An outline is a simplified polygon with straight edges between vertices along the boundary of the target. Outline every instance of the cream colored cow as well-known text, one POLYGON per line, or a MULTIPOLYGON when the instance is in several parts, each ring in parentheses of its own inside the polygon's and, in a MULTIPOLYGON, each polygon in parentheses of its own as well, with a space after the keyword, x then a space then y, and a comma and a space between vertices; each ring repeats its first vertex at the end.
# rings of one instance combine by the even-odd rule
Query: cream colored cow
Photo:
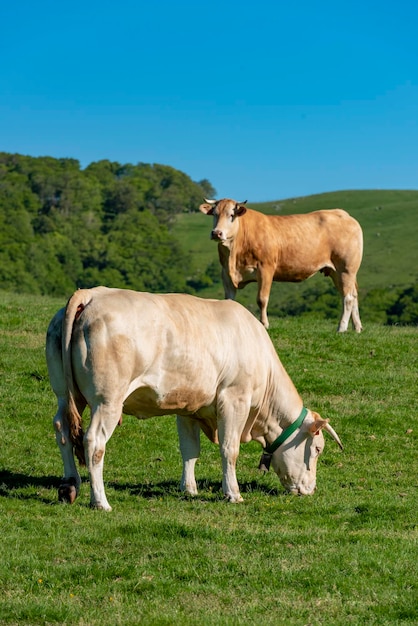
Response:
POLYGON ((165 414, 176 414, 183 465, 181 488, 190 494, 197 494, 194 467, 200 450, 200 428, 214 442, 219 443, 223 473, 223 491, 230 502, 241 502, 235 467, 241 442, 257 440, 271 457, 272 464, 285 488, 294 493, 311 494, 315 491, 317 459, 324 446, 323 428, 341 445, 337 435, 330 425, 315 412, 305 409, 298 393, 280 361, 265 329, 243 306, 231 301, 206 300, 188 295, 174 294, 156 295, 125 290, 99 287, 75 292, 66 306, 55 315, 48 328, 46 352, 50 381, 59 403, 54 420, 56 439, 64 464, 64 478, 59 490, 60 500, 74 502, 81 483, 73 454, 73 447, 80 461, 88 464, 91 488, 91 506, 110 511, 103 484, 103 466, 106 444, 124 412, 142 419, 165 414), (91 414, 90 423, 84 435, 80 416, 88 404, 91 414))

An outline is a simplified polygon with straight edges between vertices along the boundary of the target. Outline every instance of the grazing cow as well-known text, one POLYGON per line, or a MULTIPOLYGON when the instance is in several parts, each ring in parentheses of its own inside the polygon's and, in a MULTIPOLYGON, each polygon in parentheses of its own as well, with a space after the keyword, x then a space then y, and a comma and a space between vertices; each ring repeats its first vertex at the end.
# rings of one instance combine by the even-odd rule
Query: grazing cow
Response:
POLYGON ((346 332, 351 315, 354 328, 359 333, 362 329, 358 306, 358 295, 356 277, 362 259, 363 243, 362 230, 358 222, 342 209, 316 211, 306 214, 271 216, 246 208, 244 204, 231 199, 207 200, 200 207, 200 211, 215 218, 210 238, 218 242, 219 259, 221 264, 225 298, 235 299, 237 289, 241 289, 251 282, 258 282, 257 303, 260 309, 260 318, 263 325, 268 328, 267 308, 272 282, 300 282, 319 272, 331 277, 343 300, 343 311, 338 328, 339 332, 346 332))
POLYGON ((144 419, 154 416, 176 413, 183 465, 181 488, 189 494, 197 494, 194 467, 200 451, 200 428, 214 442, 219 444, 222 461, 224 494, 233 503, 241 500, 235 469, 240 443, 255 439, 265 448, 284 487, 292 493, 311 494, 315 491, 317 458, 324 447, 323 428, 341 445, 339 438, 329 424, 316 413, 303 408, 302 400, 281 363, 266 330, 243 306, 231 301, 207 300, 184 294, 156 295, 125 290, 99 287, 74 292, 65 309, 59 310, 50 323, 47 334, 46 353, 50 382, 59 402, 54 427, 64 466, 64 478, 59 490, 59 500, 74 502, 81 480, 74 461, 73 447, 79 460, 88 464, 91 488, 91 507, 111 510, 104 491, 103 466, 106 445, 121 417, 122 412, 144 419), (81 415, 87 404, 92 416, 87 431, 83 435, 81 415))

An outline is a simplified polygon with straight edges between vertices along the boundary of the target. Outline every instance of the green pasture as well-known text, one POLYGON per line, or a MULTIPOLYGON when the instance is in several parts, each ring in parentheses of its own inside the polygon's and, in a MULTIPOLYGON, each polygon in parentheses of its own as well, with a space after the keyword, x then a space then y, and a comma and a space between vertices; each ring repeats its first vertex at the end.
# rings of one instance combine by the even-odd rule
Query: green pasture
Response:
MULTIPOLYGON (((82 493, 73 506, 58 504, 56 493, 62 466, 51 423, 57 406, 48 381, 44 352, 45 333, 50 317, 65 301, 0 293, 0 625, 54 624, 88 626, 138 625, 229 625, 252 624, 328 626, 370 624, 391 626, 418 623, 417 476, 417 328, 368 325, 363 333, 336 334, 334 320, 271 318, 270 334, 284 364, 307 405, 329 419, 344 443, 343 453, 329 437, 318 465, 318 489, 313 497, 286 496, 275 474, 260 475, 257 468, 261 450, 255 443, 242 445, 237 474, 245 502, 237 506, 224 502, 221 491, 221 467, 218 448, 202 437, 202 455, 196 471, 201 495, 191 500, 178 492, 181 464, 174 418, 168 417, 139 422, 127 415, 108 444, 105 462, 105 482, 112 513, 90 510, 88 479, 84 468, 82 493)), ((365 263, 364 278, 370 273, 365 263)))
MULTIPOLYGON (((404 288, 416 282, 418 276, 417 259, 418 191, 362 190, 360 191, 342 191, 272 202, 256 203, 248 202, 248 206, 269 214, 282 214, 303 213, 319 209, 342 208, 346 210, 361 223, 364 235, 364 257, 358 276, 360 300, 360 311, 363 323, 373 319, 366 308, 362 313, 362 300, 372 289, 404 288)), ((217 244, 209 239, 212 226, 212 218, 199 213, 184 213, 177 216, 173 231, 185 249, 192 252, 191 274, 195 271, 204 272, 210 262, 218 259, 217 244)), ((335 324, 337 324, 340 302, 330 280, 319 274, 300 284, 273 283, 269 307, 270 314, 277 313, 283 300, 314 291, 318 293, 327 289, 335 296, 336 315, 335 324)), ((237 299, 253 311, 257 311, 255 300, 256 296, 256 285, 252 284, 238 292, 237 299)), ((222 298, 224 293, 221 282, 203 291, 199 295, 222 298)))

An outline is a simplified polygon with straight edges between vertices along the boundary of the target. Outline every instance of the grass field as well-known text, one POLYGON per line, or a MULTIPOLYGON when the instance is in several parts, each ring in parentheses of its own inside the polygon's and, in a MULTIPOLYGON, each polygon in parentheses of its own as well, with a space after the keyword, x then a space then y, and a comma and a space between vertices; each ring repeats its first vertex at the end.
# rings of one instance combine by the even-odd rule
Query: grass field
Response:
POLYGON ((221 468, 218 448, 202 438, 202 456, 196 471, 201 495, 193 499, 183 497, 178 490, 181 466, 174 418, 156 418, 142 423, 128 416, 109 442, 105 463, 106 490, 113 512, 90 511, 86 470, 81 495, 73 506, 58 504, 56 490, 63 470, 52 427, 56 399, 49 387, 44 354, 44 336, 50 316, 65 303, 52 299, 0 293, 0 433, 0 625, 64 624, 69 625, 234 625, 259 623, 277 625, 418 624, 417 459, 417 329, 369 325, 363 334, 336 335, 334 322, 272 318, 271 338, 306 404, 330 419, 345 445, 343 453, 329 437, 318 467, 318 489, 313 497, 286 496, 275 474, 260 475, 257 469, 261 448, 254 443, 242 445, 237 472, 245 502, 237 506, 224 502, 221 492, 221 468))

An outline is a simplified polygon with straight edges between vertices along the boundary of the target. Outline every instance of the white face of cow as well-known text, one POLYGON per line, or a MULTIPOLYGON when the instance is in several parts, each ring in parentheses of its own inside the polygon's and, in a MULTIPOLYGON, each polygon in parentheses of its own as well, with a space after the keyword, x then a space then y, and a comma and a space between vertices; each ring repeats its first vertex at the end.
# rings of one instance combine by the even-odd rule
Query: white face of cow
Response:
POLYGON ((312 435, 301 432, 296 435, 291 441, 286 442, 275 451, 272 457, 272 465, 279 478, 281 483, 286 490, 293 494, 302 495, 312 495, 316 487, 316 477, 317 461, 324 448, 324 437, 320 430, 318 434, 312 435))
POLYGON ((211 232, 211 239, 223 243, 234 238, 238 229, 238 222, 237 218, 243 215, 246 211, 245 203, 239 203, 230 199, 224 199, 217 201, 208 201, 199 207, 200 211, 208 215, 213 215, 213 228, 211 232))
POLYGON ((271 462, 273 467, 285 489, 294 494, 309 495, 314 493, 316 486, 316 477, 317 461, 324 448, 325 442, 322 430, 326 430, 342 450, 342 444, 337 434, 326 419, 322 419, 318 413, 311 411, 301 427, 295 434, 281 445, 272 455, 271 462))

